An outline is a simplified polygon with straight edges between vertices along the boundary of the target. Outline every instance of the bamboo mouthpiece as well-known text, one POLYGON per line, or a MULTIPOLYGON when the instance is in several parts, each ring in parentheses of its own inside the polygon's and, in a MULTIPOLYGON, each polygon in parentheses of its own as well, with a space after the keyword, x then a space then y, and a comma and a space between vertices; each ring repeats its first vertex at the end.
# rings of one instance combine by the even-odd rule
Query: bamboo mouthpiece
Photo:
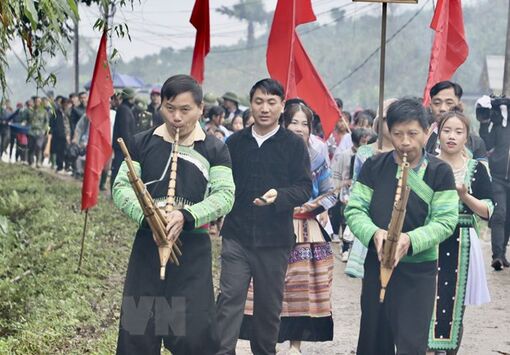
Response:
POLYGON ((379 300, 380 303, 384 303, 386 288, 387 287, 382 287, 380 291, 380 295, 379 300))

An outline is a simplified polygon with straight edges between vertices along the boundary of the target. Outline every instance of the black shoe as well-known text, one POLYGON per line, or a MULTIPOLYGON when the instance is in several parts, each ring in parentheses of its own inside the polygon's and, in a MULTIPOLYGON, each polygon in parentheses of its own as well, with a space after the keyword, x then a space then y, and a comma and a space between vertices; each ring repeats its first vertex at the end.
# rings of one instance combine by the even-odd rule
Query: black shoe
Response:
POLYGON ((497 258, 495 260, 494 258, 491 264, 495 271, 501 271, 503 268, 503 261, 501 259, 497 258))
POLYGON ((505 258, 507 257, 503 257, 502 262, 503 266, 507 268, 510 267, 510 262, 505 258))

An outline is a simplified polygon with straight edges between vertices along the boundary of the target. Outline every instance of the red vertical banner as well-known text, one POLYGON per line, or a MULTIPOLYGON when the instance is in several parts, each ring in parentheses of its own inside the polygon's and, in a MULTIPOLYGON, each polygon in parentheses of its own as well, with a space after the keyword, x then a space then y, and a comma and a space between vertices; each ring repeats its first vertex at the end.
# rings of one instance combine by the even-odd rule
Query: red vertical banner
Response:
POLYGON ((210 29, 209 6, 209 0, 196 0, 190 19, 190 22, 197 30, 195 43, 192 60, 191 73, 190 75, 196 79, 199 83, 203 83, 204 79, 205 63, 205 58, 210 50, 210 29))
POLYGON ((269 37, 266 57, 268 70, 272 78, 281 82, 285 89, 286 98, 301 98, 319 115, 326 139, 333 130, 341 114, 332 95, 313 65, 304 48, 296 31, 296 27, 302 24, 316 21, 310 0, 278 0, 269 37))
POLYGON ((469 50, 465 35, 462 10, 461 0, 439 0, 436 7, 432 21, 430 26, 435 32, 430 59, 428 78, 424 93, 424 105, 428 106, 430 99, 429 91, 438 82, 450 79, 455 72, 464 62, 468 56, 469 50))
POLYGON ((86 210, 96 205, 99 191, 99 181, 102 170, 110 157, 112 152, 111 136, 110 113, 110 99, 114 92, 112 79, 109 67, 106 49, 107 37, 104 31, 101 39, 96 59, 86 114, 90 122, 83 184, 82 187, 82 210, 86 210))

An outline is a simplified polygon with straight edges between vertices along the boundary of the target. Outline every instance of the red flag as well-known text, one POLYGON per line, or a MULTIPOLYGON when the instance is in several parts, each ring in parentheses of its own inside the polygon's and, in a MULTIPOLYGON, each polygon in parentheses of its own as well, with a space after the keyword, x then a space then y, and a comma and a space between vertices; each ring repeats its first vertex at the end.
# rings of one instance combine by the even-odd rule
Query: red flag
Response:
POLYGON ((110 117, 110 97, 114 94, 112 78, 111 76, 106 53, 106 32, 104 32, 101 39, 96 60, 90 91, 86 114, 90 122, 83 184, 82 187, 82 210, 91 208, 97 203, 100 175, 112 152, 110 117))
POLYGON ((303 46, 295 29, 300 25, 317 20, 312 9, 311 0, 278 0, 268 41, 267 56, 267 63, 268 71, 273 79, 280 81, 285 88, 286 98, 293 98, 298 97, 302 99, 320 116, 325 138, 328 138, 341 114, 331 93, 314 67, 303 46))
POLYGON ((193 54, 191 70, 191 76, 195 78, 200 83, 202 83, 204 79, 205 57, 210 52, 210 31, 209 8, 209 0, 196 0, 190 19, 190 23, 197 29, 195 44, 193 54))
POLYGON ((469 50, 464 31, 463 17, 461 4, 461 0, 439 0, 430 26, 436 32, 435 34, 430 58, 429 71, 427 82, 424 94, 424 105, 428 106, 430 100, 429 89, 440 81, 449 80, 460 65, 462 65, 467 58, 469 50))

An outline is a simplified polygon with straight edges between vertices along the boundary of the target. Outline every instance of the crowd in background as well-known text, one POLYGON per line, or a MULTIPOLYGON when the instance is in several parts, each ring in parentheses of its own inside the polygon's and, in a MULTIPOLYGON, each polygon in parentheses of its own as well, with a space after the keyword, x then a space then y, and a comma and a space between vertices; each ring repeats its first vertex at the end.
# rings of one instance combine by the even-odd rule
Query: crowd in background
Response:
MULTIPOLYGON (((9 100, 3 100, 0 109, 0 156, 5 161, 22 163, 38 168, 44 165, 52 168, 59 174, 71 175, 79 180, 83 177, 89 122, 86 116, 88 92, 71 93, 67 96, 59 95, 55 97, 50 90, 45 96, 34 96, 13 106, 9 100)), ((324 137, 319 117, 314 113, 309 141, 313 149, 325 153, 338 196, 338 203, 330 209, 328 227, 334 242, 343 240, 341 259, 345 262, 354 237, 350 232, 343 217, 343 209, 348 201, 352 181, 364 160, 367 151, 385 151, 393 149, 388 138, 382 140, 384 146, 381 150, 377 147, 378 115, 374 109, 357 107, 350 111, 346 110, 341 99, 335 98, 337 105, 342 115, 329 137, 324 137), (359 148, 365 145, 371 146, 357 154, 359 148)), ((110 117, 113 149, 114 153, 111 161, 105 166, 100 183, 101 190, 106 190, 107 179, 112 185, 124 156, 115 140, 121 136, 127 141, 137 133, 163 124, 163 120, 158 111, 161 104, 160 89, 154 88, 149 94, 149 98, 131 88, 117 89, 111 100, 110 117)), ((232 92, 227 92, 220 96, 210 93, 204 94, 204 110, 200 124, 206 133, 224 141, 232 134, 254 123, 249 108, 242 105, 239 96, 232 92)), ((506 189, 500 182, 508 180, 508 150, 504 153, 504 135, 506 131, 506 119, 502 122, 491 123, 490 99, 485 98, 477 106, 478 119, 481 123, 480 136, 471 131, 467 145, 476 159, 486 162, 491 154, 501 162, 495 172, 497 189, 506 189)), ((445 88, 439 85, 429 107, 432 129, 426 150, 433 154, 439 153, 438 140, 434 125, 440 114, 453 107, 461 106, 462 89, 458 84, 447 82, 445 88)), ((507 209, 496 215, 502 227, 495 227, 500 235, 498 245, 508 242, 507 209)), ((508 265, 501 245, 495 263, 498 269, 508 265)), ((212 234, 219 233, 213 222, 211 228, 212 234)), ((385 107, 392 103, 395 99, 385 100, 385 107)), ((506 206, 506 200, 500 202, 499 206, 506 206)))

